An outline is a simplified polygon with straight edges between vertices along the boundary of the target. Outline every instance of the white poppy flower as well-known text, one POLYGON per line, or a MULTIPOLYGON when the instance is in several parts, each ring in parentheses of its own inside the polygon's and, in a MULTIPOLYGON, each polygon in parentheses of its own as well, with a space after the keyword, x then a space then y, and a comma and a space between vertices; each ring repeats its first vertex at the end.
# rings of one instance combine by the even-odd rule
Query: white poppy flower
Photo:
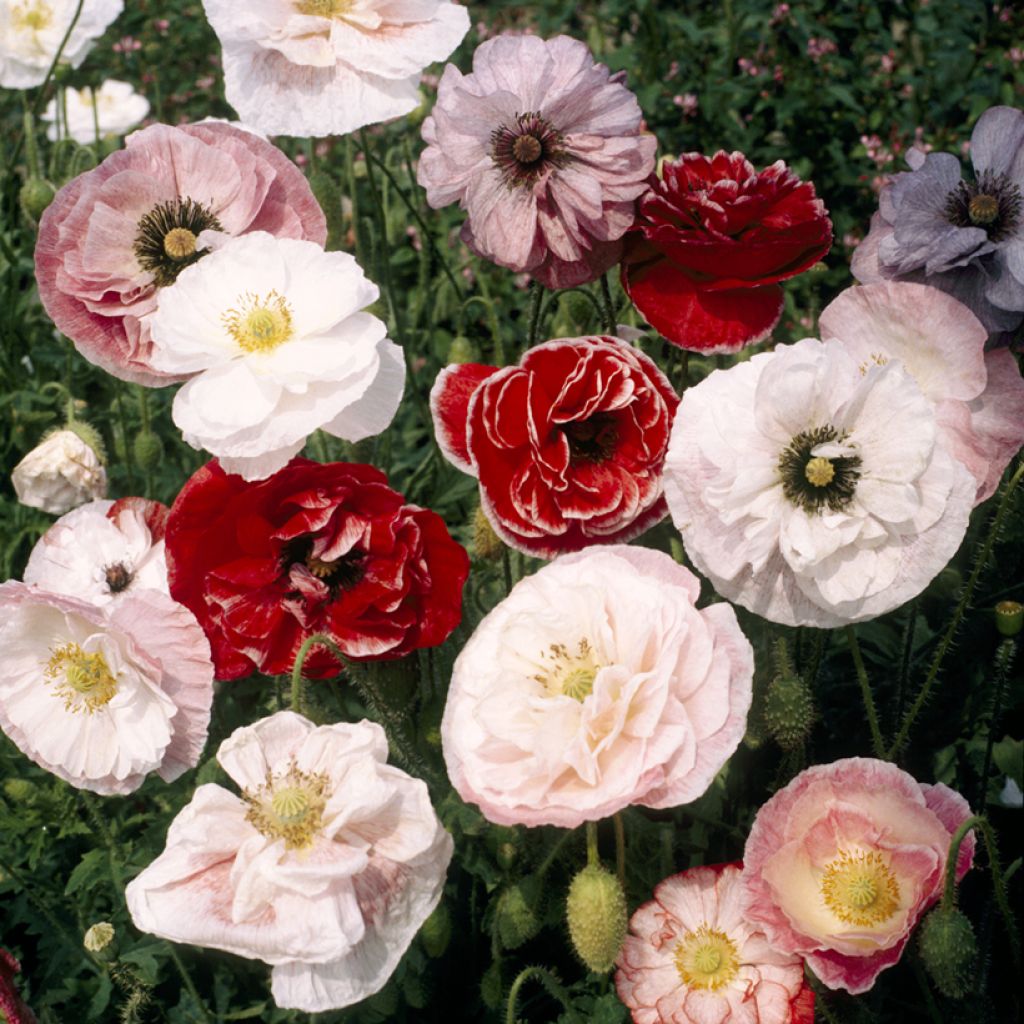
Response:
POLYGON ((105 497, 107 489, 107 475, 99 453, 74 431, 63 429, 49 434, 13 468, 11 480, 20 503, 59 516, 87 500, 105 497))
POLYGON ((419 80, 425 66, 447 58, 469 30, 469 15, 464 7, 446 0, 266 0, 241 7, 229 0, 204 0, 205 13, 222 43, 226 98, 244 122, 268 133, 312 137, 349 133, 360 127, 410 113, 420 105, 419 80))
MULTIPOLYGON (((85 145, 94 143, 97 137, 123 136, 149 114, 150 104, 145 97, 135 92, 130 83, 114 80, 105 80, 98 90, 88 87, 81 89, 66 88, 64 95, 64 106, 59 116, 64 123, 63 135, 85 145)), ((41 119, 48 122, 47 137, 54 142, 58 137, 58 115, 57 98, 50 100, 41 119)))
POLYGON ((308 436, 318 429, 353 442, 383 431, 392 420, 402 395, 405 368, 402 351, 386 337, 386 324, 362 309, 377 299, 380 290, 367 279, 350 254, 325 251, 315 243, 254 232, 230 240, 212 239, 217 248, 159 292, 157 309, 150 321, 154 348, 151 365, 170 374, 195 374, 176 395, 171 415, 189 444, 215 454, 225 470, 250 480, 263 479, 284 466, 303 446, 308 436))
POLYGON ((691 559, 723 596, 774 622, 828 628, 876 617, 915 597, 948 562, 963 539, 974 497, 975 478, 944 448, 933 405, 898 360, 861 365, 838 343, 805 339, 712 375, 686 392, 674 423, 664 474, 669 509, 691 559))
POLYGON ((23 577, 25 583, 36 585, 49 592, 65 594, 98 605, 106 604, 142 589, 152 589, 170 595, 163 538, 168 509, 160 503, 140 498, 125 498, 117 501, 97 500, 83 505, 60 518, 40 539, 31 552, 23 577))
POLYGON ((151 771, 170 783, 198 762, 206 737, 212 699, 213 670, 209 644, 191 611, 153 590, 141 591, 105 609, 13 580, 0 586, 0 644, 5 656, 4 672, 0 676, 0 728, 33 761, 74 786, 105 795, 129 793, 138 788, 151 771))
MULTIPOLYGON (((78 0, 0 0, 0 86, 13 89, 26 89, 41 85, 75 14, 78 0)), ((123 0, 84 0, 81 13, 62 52, 61 63, 76 68, 82 63, 95 41, 123 11, 123 0)))
POLYGON ((166 849, 128 885, 125 896, 136 928, 173 940, 224 950, 272 964, 272 993, 277 1006, 314 1012, 348 1006, 382 989, 418 930, 440 899, 454 844, 433 811, 425 784, 386 764, 388 746, 382 728, 368 721, 317 726, 295 713, 284 711, 234 732, 218 751, 218 760, 242 791, 240 796, 214 784, 200 786, 169 828, 166 849))

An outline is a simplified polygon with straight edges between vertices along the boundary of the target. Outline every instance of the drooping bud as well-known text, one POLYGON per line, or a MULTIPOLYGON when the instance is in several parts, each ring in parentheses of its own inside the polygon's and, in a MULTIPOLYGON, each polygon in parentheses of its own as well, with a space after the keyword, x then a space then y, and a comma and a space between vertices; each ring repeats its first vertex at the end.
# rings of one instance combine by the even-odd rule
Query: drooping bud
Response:
POLYGON ((769 733, 783 750, 790 751, 802 745, 809 736, 815 717, 814 700, 809 688, 799 675, 776 676, 769 686, 765 696, 764 709, 764 721, 769 733))
POLYGON ((115 935, 115 929, 111 923, 103 921, 95 924, 88 928, 83 939, 83 945, 88 952, 98 953, 106 949, 113 942, 115 935))
POLYGON ((19 193, 19 201, 23 212, 32 222, 37 223, 55 196, 55 189, 47 180, 37 177, 31 177, 23 183, 19 193))
POLYGON ((627 931, 627 911, 624 893, 616 876, 599 865, 592 864, 583 868, 575 877, 570 886, 566 906, 567 921, 573 946, 581 961, 594 973, 605 973, 611 970, 621 949, 627 931))
POLYGON ((944 995, 954 999, 962 998, 971 988, 971 982, 977 958, 977 945, 971 921, 956 907, 937 907, 924 918, 919 933, 919 945, 922 959, 934 983, 944 995))
POLYGON ((503 543, 495 532, 490 522, 478 504, 473 517, 473 551, 477 558, 490 561, 500 557, 503 547, 503 543))
POLYGON ((515 949, 535 936, 541 928, 541 921, 536 909, 539 894, 537 880, 529 878, 508 888, 500 895, 497 906, 495 920, 501 942, 506 949, 515 949))
POLYGON ((36 790, 36 785, 27 779, 13 778, 5 781, 3 787, 5 795, 11 800, 17 804, 25 803, 32 798, 36 790))
POLYGON ((1002 636, 1013 637, 1019 634, 1024 626, 1024 605, 1018 602, 1010 600, 999 601, 995 606, 995 619, 997 629, 1002 636))
POLYGON ((151 431, 146 431, 137 435, 133 443, 133 453, 136 464, 143 470, 154 469, 160 464, 163 456, 164 446, 160 437, 151 431))
POLYGON ((426 920, 421 928, 420 935, 424 948, 429 956, 436 959, 441 957, 448 947, 452 932, 451 915, 445 903, 441 902, 426 920))
POLYGON ((448 364, 462 364, 479 362, 480 357, 479 350, 472 340, 463 335, 457 335, 450 344, 447 356, 448 364))
POLYGON ((495 826, 488 830, 487 839, 488 845, 500 867, 506 870, 510 869, 518 858, 520 837, 516 828, 505 826, 495 826))
POLYGON ((483 975, 480 982, 480 992, 482 1001, 487 1008, 493 1011, 503 1006, 504 1000, 504 994, 501 973, 500 960, 495 959, 483 975))
POLYGON ((309 176, 310 187, 325 216, 328 232, 325 248, 328 251, 336 251, 343 247, 345 235, 345 219, 343 209, 343 197, 338 183, 328 174, 318 169, 309 176))

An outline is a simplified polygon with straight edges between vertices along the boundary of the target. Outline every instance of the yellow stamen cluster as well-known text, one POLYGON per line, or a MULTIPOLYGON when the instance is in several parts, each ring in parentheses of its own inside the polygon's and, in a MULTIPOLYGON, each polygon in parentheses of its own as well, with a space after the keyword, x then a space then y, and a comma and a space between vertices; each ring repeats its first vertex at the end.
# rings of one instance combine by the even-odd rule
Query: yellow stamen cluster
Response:
POLYGON ((883 366, 889 362, 889 358, 880 353, 872 353, 867 360, 860 364, 859 371, 861 376, 865 376, 872 365, 883 366))
POLYGON ((293 760, 284 774, 275 776, 268 771, 264 785, 254 792, 244 791, 243 798, 250 805, 245 817, 260 833, 271 839, 284 839, 287 850, 302 849, 310 846, 322 827, 324 811, 330 791, 328 776, 324 773, 309 773, 301 771, 293 760))
POLYGON ((808 482, 816 487, 823 487, 831 483, 835 475, 835 468, 829 459, 818 456, 809 460, 805 466, 804 473, 808 482))
POLYGON ((589 640, 581 638, 577 644, 574 655, 564 644, 556 643, 550 645, 547 651, 541 653, 541 660, 550 663, 550 667, 544 672, 536 674, 533 678, 544 686, 549 696, 565 695, 582 702, 591 694, 597 674, 602 666, 597 663, 589 640))
POLYGON ((103 654, 99 652, 85 653, 77 643, 69 643, 52 651, 51 657, 44 670, 44 676, 56 685, 55 694, 63 700, 65 709, 74 712, 85 711, 91 714, 111 700, 117 692, 117 681, 110 671, 103 654))
POLYGON ((286 300, 276 290, 272 290, 262 297, 247 292, 239 297, 237 307, 229 310, 222 317, 223 324, 242 350, 248 353, 269 352, 291 339, 294 333, 292 322, 292 311, 286 300))
POLYGON ((675 965, 683 983, 691 988, 716 991, 731 982, 737 974, 740 966, 740 957, 735 943, 726 933, 709 927, 706 923, 694 931, 686 933, 676 945, 674 952, 675 965))
POLYGON ((352 6, 352 0, 296 0, 294 6, 298 13, 309 16, 328 18, 336 18, 349 11, 352 6))
POLYGON ((873 850, 859 853, 840 852, 839 856, 829 863, 821 882, 821 895, 827 907, 843 923, 864 927, 879 924, 891 918, 899 908, 900 894, 899 886, 882 853, 873 850))
POLYGON ((23 3, 14 5, 11 10, 11 21, 13 26, 18 29, 26 29, 37 32, 47 28, 53 20, 53 12, 49 5, 41 0, 33 0, 33 2, 23 3))

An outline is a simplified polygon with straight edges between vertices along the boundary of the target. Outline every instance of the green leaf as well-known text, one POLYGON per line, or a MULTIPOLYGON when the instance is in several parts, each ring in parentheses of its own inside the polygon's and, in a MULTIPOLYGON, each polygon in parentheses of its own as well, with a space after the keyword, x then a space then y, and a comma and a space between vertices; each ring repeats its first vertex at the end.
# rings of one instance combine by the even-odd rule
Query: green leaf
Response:
POLYGON ((108 869, 107 855, 105 851, 99 850, 91 850, 83 856, 78 865, 74 868, 69 877, 64 890, 64 895, 71 895, 80 890, 91 886, 106 874, 108 869))

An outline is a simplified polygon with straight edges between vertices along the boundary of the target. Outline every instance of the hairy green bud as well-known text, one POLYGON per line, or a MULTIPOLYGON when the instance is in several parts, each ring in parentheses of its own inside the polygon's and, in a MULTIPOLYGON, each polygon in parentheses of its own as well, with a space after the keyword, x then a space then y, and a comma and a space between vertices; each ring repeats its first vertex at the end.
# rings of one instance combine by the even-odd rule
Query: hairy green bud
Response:
POLYGON ((60 427, 47 432, 47 436, 60 430, 70 431, 76 435, 95 452, 98 461, 105 466, 107 462, 106 448, 101 435, 93 426, 84 420, 74 419, 67 422, 60 427))
POLYGON ((490 522, 480 506, 478 505, 474 513, 472 525, 473 529, 473 551, 477 558, 482 560, 491 561, 500 557, 503 549, 503 543, 495 532, 490 522))
POLYGON ((566 915, 573 947, 582 962, 594 973, 607 973, 613 966, 622 946, 627 930, 627 911, 624 893, 616 876, 600 866, 592 864, 585 867, 575 877, 570 886, 566 906, 566 915))
POLYGON ((164 447, 163 443, 159 436, 150 431, 146 431, 137 435, 133 443, 133 453, 136 463, 144 470, 152 469, 159 465, 163 457, 164 447))
POLYGON ((478 348, 471 339, 463 335, 457 335, 451 342, 447 356, 448 364, 462 364, 479 362, 480 353, 478 348))
POLYGON ((536 880, 527 879, 523 882, 512 885, 501 894, 498 901, 495 920, 501 944, 507 949, 515 949, 535 936, 541 928, 541 921, 536 910, 536 880))
POLYGON ((445 903, 441 901, 421 927, 420 935, 424 948, 429 956, 436 959, 442 956, 448 947, 452 933, 451 915, 445 903))
POLYGON ((919 930, 919 946, 922 959, 934 983, 944 995, 954 999, 962 998, 970 989, 978 951, 973 928, 969 919, 956 907, 944 908, 940 906, 931 911, 925 918, 919 930))
POLYGON ((55 188, 44 179, 37 177, 31 177, 23 183, 19 193, 19 201, 23 212, 32 222, 37 223, 55 196, 55 188))
POLYGON ((797 675, 776 677, 769 686, 764 700, 764 720, 769 734, 784 751, 791 751, 802 745, 809 736, 815 717, 815 710, 813 697, 807 684, 797 675))

